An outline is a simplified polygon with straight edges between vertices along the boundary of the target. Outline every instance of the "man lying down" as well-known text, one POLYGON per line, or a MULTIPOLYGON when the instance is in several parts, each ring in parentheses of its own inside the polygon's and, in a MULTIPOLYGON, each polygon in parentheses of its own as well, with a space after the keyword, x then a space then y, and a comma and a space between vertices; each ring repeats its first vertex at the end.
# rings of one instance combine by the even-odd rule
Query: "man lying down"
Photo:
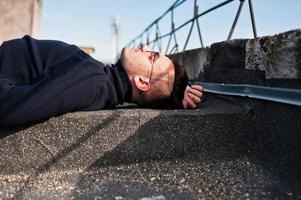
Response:
POLYGON ((136 48, 123 48, 120 59, 116 64, 106 65, 91 57, 76 46, 59 41, 51 40, 38 40, 26 35, 22 38, 4 42, 0 47, 0 127, 12 127, 40 121, 69 112, 80 111, 91 111, 112 108, 125 102, 135 103, 144 107, 160 107, 165 106, 177 108, 196 108, 201 101, 203 88, 194 84, 191 88, 187 83, 188 79, 184 68, 177 63, 172 61, 162 53, 151 51, 147 45, 141 45, 136 48))

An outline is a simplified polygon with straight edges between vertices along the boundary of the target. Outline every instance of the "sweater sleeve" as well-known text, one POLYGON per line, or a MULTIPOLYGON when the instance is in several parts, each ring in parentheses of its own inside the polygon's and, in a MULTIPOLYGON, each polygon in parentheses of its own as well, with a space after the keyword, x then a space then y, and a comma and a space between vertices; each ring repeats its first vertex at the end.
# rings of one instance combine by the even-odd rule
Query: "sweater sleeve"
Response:
POLYGON ((82 59, 83 53, 79 52, 65 58, 65 59, 47 68, 47 71, 32 84, 22 85, 11 87, 7 87, 2 94, 2 98, 0 98, 0 127, 9 127, 21 125, 43 120, 68 112, 83 110, 94 110, 101 109, 105 107, 112 107, 117 104, 116 93, 115 95, 114 85, 106 75, 103 68, 95 65, 90 59, 82 59))

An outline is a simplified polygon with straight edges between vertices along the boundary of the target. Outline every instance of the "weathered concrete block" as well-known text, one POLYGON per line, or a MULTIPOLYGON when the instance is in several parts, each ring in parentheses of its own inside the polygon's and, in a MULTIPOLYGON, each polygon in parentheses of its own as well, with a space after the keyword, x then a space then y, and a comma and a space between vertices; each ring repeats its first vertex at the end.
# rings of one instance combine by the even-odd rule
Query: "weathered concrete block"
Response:
POLYGON ((243 39, 237 39, 235 40, 225 41, 217 43, 213 43, 210 48, 210 61, 209 66, 212 68, 237 68, 244 69, 245 63, 245 47, 247 40, 243 39))
POLYGON ((270 80, 275 79, 291 80, 295 78, 294 85, 301 79, 301 29, 297 29, 273 36, 268 36, 255 39, 238 39, 211 44, 210 48, 202 48, 171 55, 172 58, 176 58, 179 62, 183 64, 187 71, 190 80, 196 79, 208 81, 223 82, 230 83, 230 79, 235 81, 231 83, 246 83, 268 85, 270 80))
POLYGON ((264 71, 254 70, 239 69, 235 68, 234 69, 222 68, 217 68, 219 69, 209 67, 205 69, 205 73, 204 78, 200 79, 208 82, 213 82, 229 84, 257 84, 264 85, 265 83, 265 75, 264 71))
POLYGON ((201 49, 196 49, 185 51, 186 52, 170 55, 170 57, 175 59, 181 64, 185 67, 189 80, 193 80, 198 78, 199 77, 203 77, 205 68, 209 63, 208 56, 209 52, 209 48, 199 48, 201 49))
POLYGON ((301 78, 301 29, 290 31, 273 36, 269 36, 256 39, 257 40, 252 39, 248 40, 246 46, 246 69, 259 70, 265 71, 266 77, 268 79, 279 78, 292 79, 301 78))

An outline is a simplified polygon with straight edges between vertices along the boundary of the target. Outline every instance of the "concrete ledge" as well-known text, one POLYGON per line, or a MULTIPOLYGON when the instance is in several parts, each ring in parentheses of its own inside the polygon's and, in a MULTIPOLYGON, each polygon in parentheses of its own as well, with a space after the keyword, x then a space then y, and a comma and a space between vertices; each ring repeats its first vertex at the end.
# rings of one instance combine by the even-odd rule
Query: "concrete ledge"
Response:
POLYGON ((38 124, 19 130, 2 130, 1 135, 6 137, 2 138, 0 142, 0 163, 1 173, 14 173, 52 170, 81 169, 88 167, 101 157, 105 157, 103 165, 107 163, 134 161, 165 157, 174 157, 186 153, 187 149, 195 148, 206 141, 196 142, 195 137, 202 137, 195 134, 223 134, 223 128, 228 127, 227 124, 236 124, 240 126, 237 121, 243 121, 246 119, 239 120, 239 116, 248 112, 249 107, 245 108, 223 100, 212 100, 209 107, 204 103, 203 108, 195 110, 162 110, 140 109, 126 109, 106 110, 95 112, 84 112, 70 113, 59 117, 55 117, 43 123, 38 124))
POLYGON ((0 196, 7 198, 25 199, 48 198, 52 199, 63 198, 113 198, 117 197, 132 198, 154 197, 197 199, 202 197, 223 199, 247 197, 256 199, 291 198, 297 199, 301 197, 301 156, 301 140, 300 129, 301 108, 297 107, 245 99, 230 98, 222 96, 215 98, 209 96, 200 109, 194 110, 173 110, 123 109, 88 112, 70 113, 27 128, 16 130, 2 130, 0 134, 4 135, 0 141, 0 191, 6 192, 0 196))
MULTIPOLYGON (((140 109, 125 109, 107 110, 95 112, 85 112, 71 113, 58 117, 52 118, 45 122, 17 130, 1 130, 2 139, 0 141, 0 165, 2 174, 29 173, 36 172, 43 173, 50 170, 57 170, 99 168, 106 166, 140 162, 150 160, 172 159, 196 153, 205 160, 212 159, 230 159, 253 152, 252 156, 260 156, 265 152, 269 153, 272 151, 287 155, 294 157, 301 155, 300 151, 295 153, 290 151, 301 144, 301 136, 299 132, 301 128, 299 121, 301 117, 301 108, 293 106, 225 97, 213 97, 209 96, 199 109, 193 110, 162 110, 140 109), (259 148, 261 152, 253 155, 259 148), (281 140, 281 149, 278 145, 281 140)), ((275 154, 276 160, 279 154, 275 154)))

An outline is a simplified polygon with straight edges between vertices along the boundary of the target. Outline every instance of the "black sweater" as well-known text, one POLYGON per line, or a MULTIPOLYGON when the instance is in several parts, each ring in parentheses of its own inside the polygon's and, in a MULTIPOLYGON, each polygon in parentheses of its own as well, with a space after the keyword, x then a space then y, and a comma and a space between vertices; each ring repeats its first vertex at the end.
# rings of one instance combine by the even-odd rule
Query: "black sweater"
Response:
POLYGON ((63 42, 50 40, 37 40, 25 35, 22 39, 18 39, 5 42, 0 47, 0 127, 8 127, 25 124, 42 120, 68 112, 97 110, 105 108, 111 108, 118 104, 131 101, 132 89, 129 79, 120 61, 113 65, 107 66, 91 57, 75 46, 67 44, 63 42))

